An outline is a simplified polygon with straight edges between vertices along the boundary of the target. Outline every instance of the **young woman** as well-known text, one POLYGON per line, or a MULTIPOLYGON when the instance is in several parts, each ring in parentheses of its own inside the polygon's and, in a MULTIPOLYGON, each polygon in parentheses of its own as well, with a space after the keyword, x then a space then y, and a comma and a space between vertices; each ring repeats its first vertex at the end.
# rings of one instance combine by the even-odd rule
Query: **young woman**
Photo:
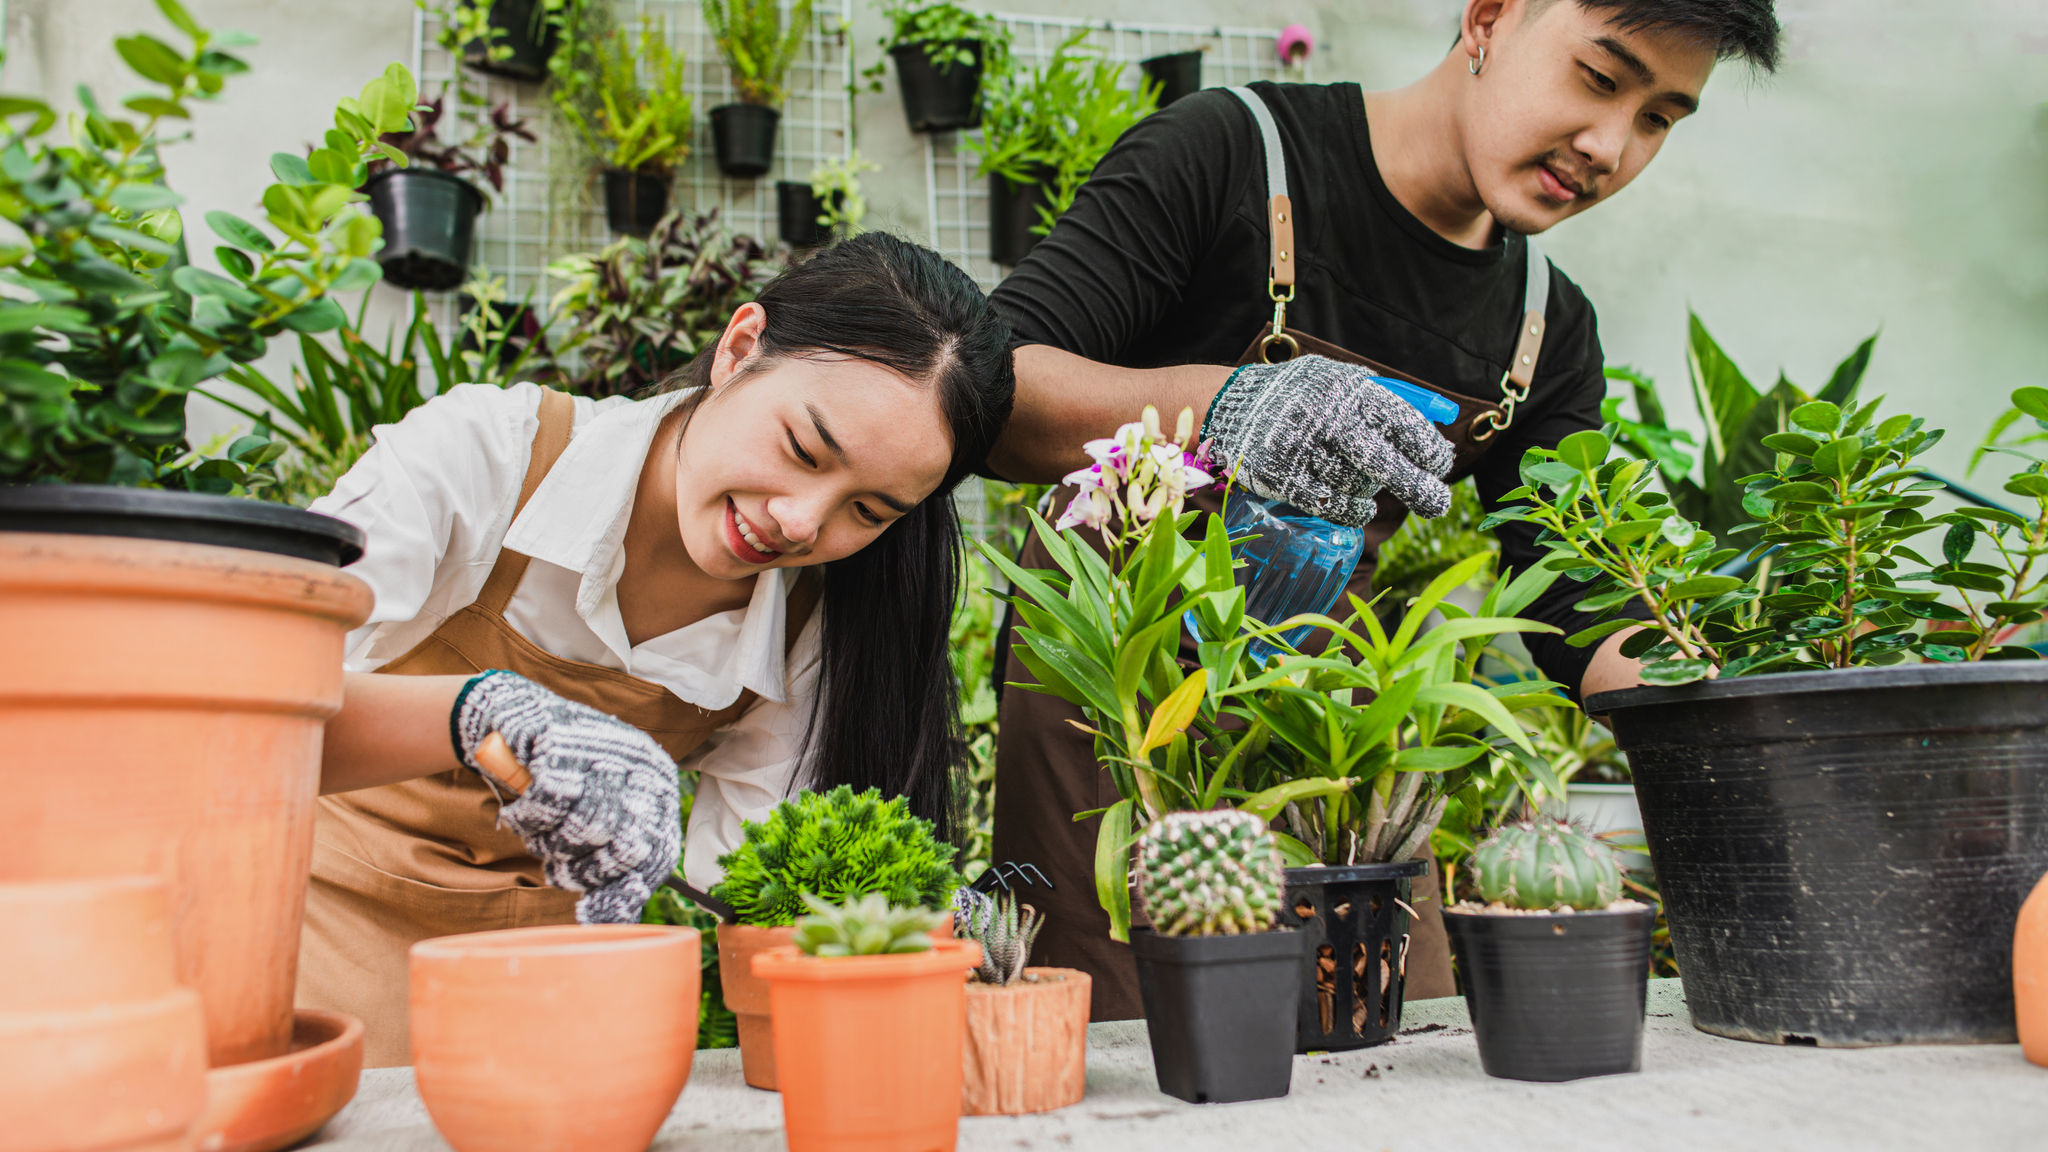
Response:
POLYGON ((720 341, 650 398, 596 402, 534 387, 461 386, 379 432, 375 445, 315 508, 357 523, 369 535, 365 555, 353 568, 377 593, 372 620, 348 638, 345 707, 328 725, 298 1001, 364 1017, 371 1066, 406 1063, 406 949, 427 936, 540 923, 631 919, 678 858, 677 764, 699 773, 683 868, 692 885, 709 888, 746 819, 757 819, 794 789, 848 784, 907 795, 915 812, 944 826, 958 721, 946 644, 961 542, 949 491, 988 451, 1009 413, 1014 383, 1003 326, 970 278, 931 251, 877 233, 842 242, 783 274, 734 315, 720 341), (475 749, 497 731, 533 778, 518 795, 482 772, 475 749))

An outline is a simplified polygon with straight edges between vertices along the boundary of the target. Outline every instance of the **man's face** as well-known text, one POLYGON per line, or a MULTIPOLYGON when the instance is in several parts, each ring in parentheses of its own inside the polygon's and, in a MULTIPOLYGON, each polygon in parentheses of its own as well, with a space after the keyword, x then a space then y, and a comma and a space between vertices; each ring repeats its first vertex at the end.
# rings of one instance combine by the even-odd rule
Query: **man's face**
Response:
POLYGON ((1523 234, 1536 234, 1620 191, 1650 162, 1675 123, 1693 111, 1716 58, 1712 46, 1666 30, 1623 32, 1574 0, 1506 0, 1486 39, 1486 59, 1460 110, 1467 163, 1481 202, 1499 223, 1523 234))

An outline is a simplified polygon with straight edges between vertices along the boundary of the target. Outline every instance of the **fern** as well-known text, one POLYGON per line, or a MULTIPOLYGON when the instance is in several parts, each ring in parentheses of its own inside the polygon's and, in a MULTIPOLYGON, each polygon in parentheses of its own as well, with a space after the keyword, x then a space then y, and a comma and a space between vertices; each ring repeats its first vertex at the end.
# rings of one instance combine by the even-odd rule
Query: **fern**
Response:
POLYGON ((898 906, 946 907, 959 880, 950 863, 954 850, 936 838, 932 824, 910 814, 902 796, 884 800, 876 788, 857 793, 844 785, 824 793, 807 793, 778 805, 765 821, 745 823, 742 843, 717 862, 726 874, 711 894, 732 907, 742 924, 785 927, 807 913, 803 898, 807 893, 832 904, 845 904, 859 896, 876 892, 898 906))

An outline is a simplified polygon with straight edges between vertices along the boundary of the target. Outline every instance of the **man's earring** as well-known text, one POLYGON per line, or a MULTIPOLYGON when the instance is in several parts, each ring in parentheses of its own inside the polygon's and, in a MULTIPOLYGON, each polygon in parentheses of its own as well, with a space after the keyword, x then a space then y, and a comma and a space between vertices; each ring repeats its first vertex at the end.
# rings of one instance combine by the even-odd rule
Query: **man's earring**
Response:
POLYGON ((1468 71, 1475 76, 1479 75, 1484 65, 1485 57, 1485 47, 1481 45, 1477 58, 1468 59, 1468 71))

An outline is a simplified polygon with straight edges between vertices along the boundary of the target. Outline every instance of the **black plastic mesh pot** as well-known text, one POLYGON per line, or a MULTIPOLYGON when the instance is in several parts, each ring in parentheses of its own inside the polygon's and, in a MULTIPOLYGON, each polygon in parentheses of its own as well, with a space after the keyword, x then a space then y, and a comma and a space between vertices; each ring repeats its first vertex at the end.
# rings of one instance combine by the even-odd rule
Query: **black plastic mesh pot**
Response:
POLYGON ((1309 934, 1304 979, 1297 1009, 1296 1052, 1347 1050, 1383 1043, 1399 1031, 1410 917, 1401 902, 1408 900, 1412 879, 1427 872, 1428 861, 1289 868, 1282 921, 1309 934))

